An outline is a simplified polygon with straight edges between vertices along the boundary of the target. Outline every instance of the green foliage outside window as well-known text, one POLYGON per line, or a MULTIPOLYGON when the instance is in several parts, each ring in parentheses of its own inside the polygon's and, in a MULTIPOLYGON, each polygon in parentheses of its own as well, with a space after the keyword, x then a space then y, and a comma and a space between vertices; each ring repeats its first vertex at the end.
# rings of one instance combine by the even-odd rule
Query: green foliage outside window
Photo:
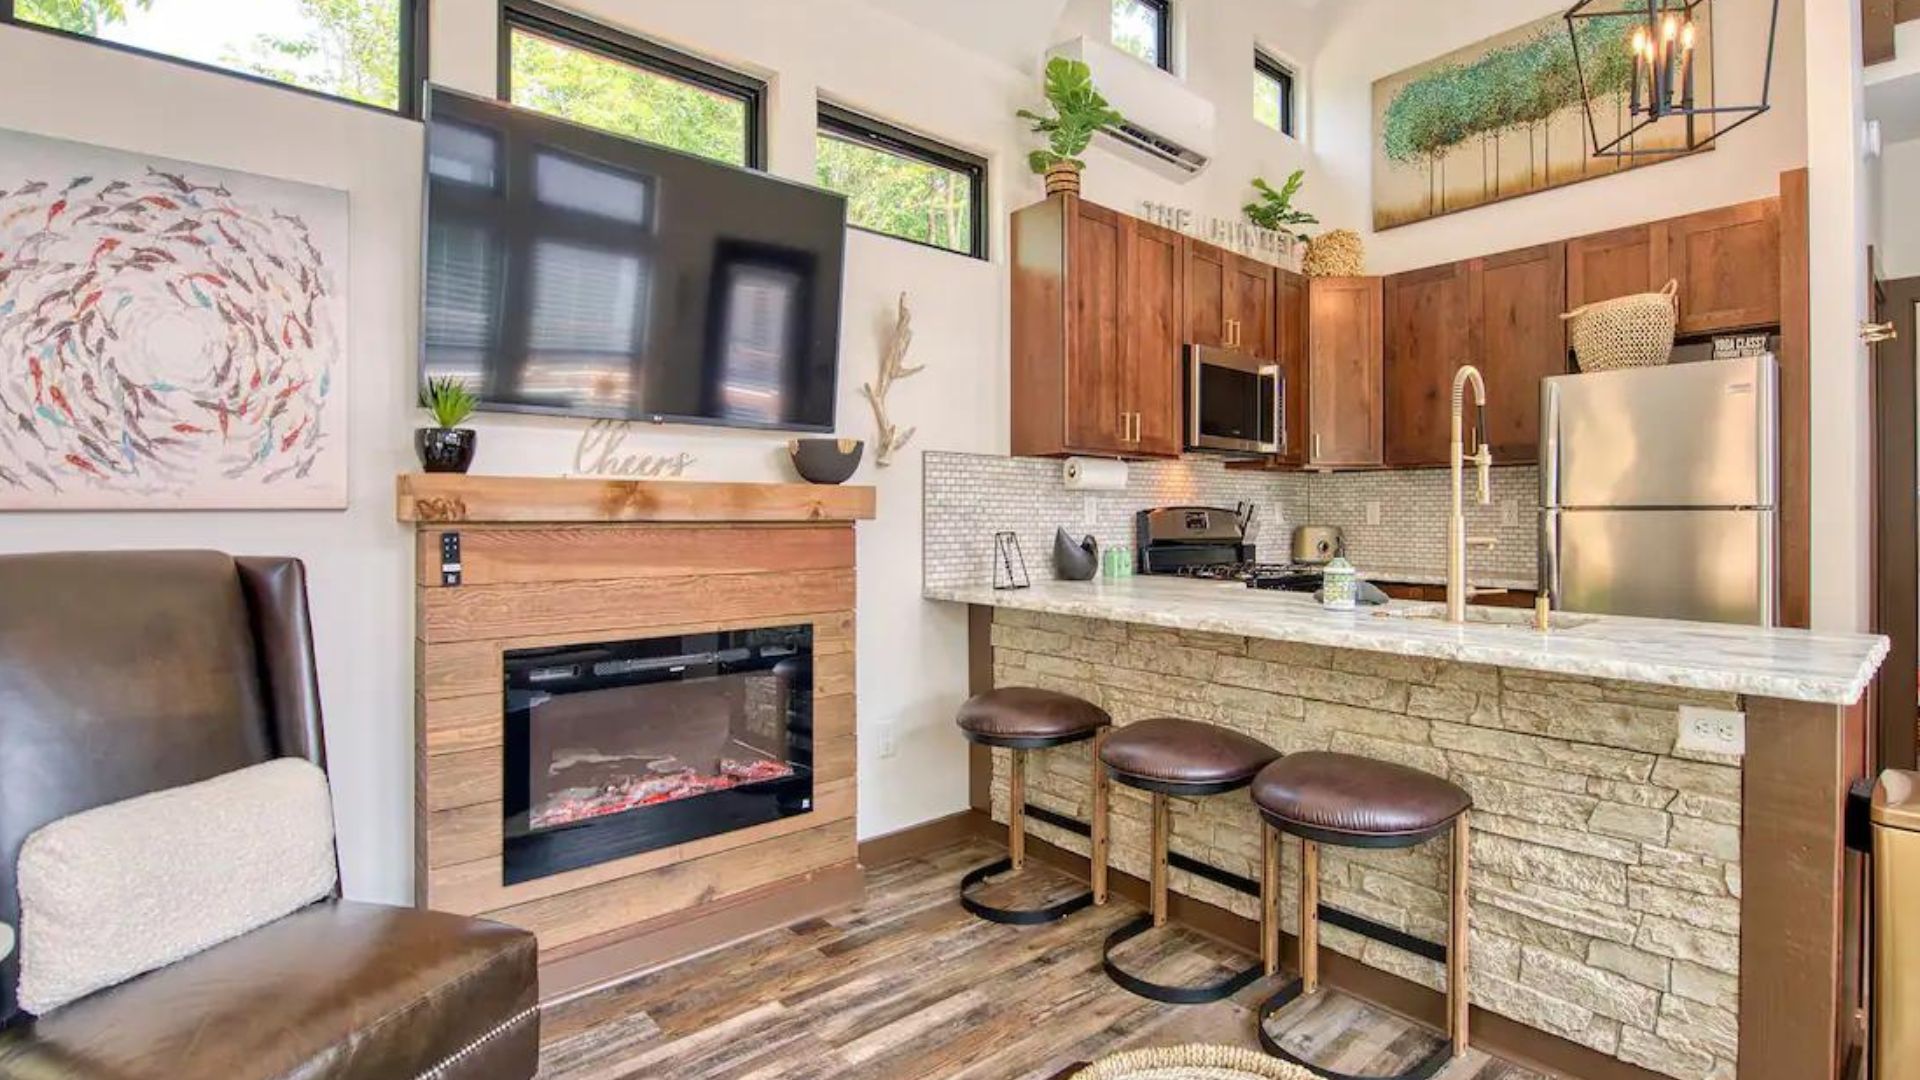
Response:
POLYGON ((511 38, 511 103, 628 137, 638 138, 734 165, 747 164, 747 112, 745 103, 675 79, 517 30, 511 38))
POLYGON ((386 108, 398 108, 399 98, 400 3, 395 0, 298 0, 307 29, 297 36, 259 35, 244 51, 230 50, 225 62, 239 69, 287 83, 386 108))
POLYGON ((1254 83, 1254 117, 1260 123, 1276 130, 1284 130, 1282 122, 1282 95, 1280 82, 1262 73, 1256 72, 1254 83))
POLYGON ((1112 42, 1118 48, 1150 64, 1161 67, 1159 23, 1162 14, 1153 6, 1137 0, 1112 0, 1112 42))
MULTIPOLYGON (((97 35, 105 25, 125 22, 126 6, 124 0, 16 0, 16 15, 20 20, 80 34, 97 35)), ((136 6, 143 10, 151 7, 151 0, 133 0, 136 6)))
POLYGON ((853 225, 963 253, 973 252, 973 215, 971 178, 956 171, 822 133, 817 140, 817 181, 821 186, 848 196, 848 223, 853 225))

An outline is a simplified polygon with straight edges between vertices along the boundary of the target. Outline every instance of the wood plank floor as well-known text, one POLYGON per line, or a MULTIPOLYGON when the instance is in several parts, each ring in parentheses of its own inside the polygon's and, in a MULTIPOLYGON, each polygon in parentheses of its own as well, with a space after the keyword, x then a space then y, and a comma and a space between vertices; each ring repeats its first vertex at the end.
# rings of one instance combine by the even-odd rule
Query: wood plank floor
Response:
MULTIPOLYGON (((838 917, 802 922, 556 1006, 543 1017, 541 1080, 623 1080, 650 1077, 696 1080, 1050 1080, 1074 1065, 1121 1049, 1195 1042, 1256 1046, 1251 1009, 1272 989, 1265 981, 1214 1005, 1175 1007, 1140 999, 1114 986, 1101 969, 1100 943, 1139 910, 1123 900, 1042 927, 1005 927, 978 920, 959 908, 953 893, 961 873, 1004 852, 977 842, 868 872, 868 902, 838 917)), ((1425 1055, 1439 1036, 1359 1001, 1329 992, 1296 1004, 1274 1022, 1291 1050, 1339 1071, 1391 1075, 1425 1055)), ((1178 927, 1130 941, 1117 958, 1128 969, 1165 983, 1204 983, 1245 964, 1251 958, 1178 927)), ((1049 870, 1031 866, 1021 878, 983 889, 987 902, 1022 907, 1084 888, 1049 870)), ((1474 1051, 1439 1074, 1439 1080, 1545 1080, 1538 1074, 1474 1051)))

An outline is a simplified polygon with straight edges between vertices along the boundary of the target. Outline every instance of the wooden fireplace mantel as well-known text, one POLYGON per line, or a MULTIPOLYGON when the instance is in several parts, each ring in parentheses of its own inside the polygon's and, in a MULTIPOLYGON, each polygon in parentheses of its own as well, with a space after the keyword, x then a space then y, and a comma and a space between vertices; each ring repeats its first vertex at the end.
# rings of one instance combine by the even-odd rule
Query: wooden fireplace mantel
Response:
POLYGON ((854 903, 862 893, 856 841, 855 521, 874 517, 876 496, 870 487, 411 474, 396 478, 397 516, 415 532, 415 899, 420 906, 487 917, 534 931, 541 941, 541 997, 552 998, 737 938, 854 903), (793 625, 811 626, 813 647, 810 757, 814 786, 810 808, 782 819, 518 882, 505 881, 503 843, 508 748, 502 692, 506 654, 511 651, 793 625))
POLYGON ((396 480, 397 520, 420 525, 481 523, 770 522, 850 522, 875 517, 875 490, 867 486, 507 476, 413 473, 399 475, 396 480))

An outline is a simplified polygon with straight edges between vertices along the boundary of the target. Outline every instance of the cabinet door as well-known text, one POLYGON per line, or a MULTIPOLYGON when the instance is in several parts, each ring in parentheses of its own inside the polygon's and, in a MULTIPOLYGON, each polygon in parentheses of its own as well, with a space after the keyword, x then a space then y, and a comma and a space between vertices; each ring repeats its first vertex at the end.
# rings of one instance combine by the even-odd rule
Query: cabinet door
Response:
POLYGON ((1218 347, 1226 344, 1230 285, 1228 266, 1229 254, 1222 249, 1200 241, 1189 240, 1187 244, 1186 268, 1186 301, 1187 341, 1193 344, 1218 347))
POLYGON ((1183 445, 1181 378, 1183 335, 1183 303, 1186 262, 1185 238, 1181 234, 1131 217, 1127 221, 1126 288, 1122 319, 1124 346, 1127 357, 1128 407, 1136 414, 1131 453, 1178 457, 1183 445))
POLYGON ((1310 366, 1308 362, 1310 305, 1308 279, 1301 275, 1282 270, 1277 272, 1274 335, 1277 357, 1285 378, 1283 420, 1279 461, 1286 464, 1305 464, 1309 437, 1310 366))
POLYGON ((1666 257, 1672 276, 1680 281, 1678 333, 1685 336, 1780 325, 1781 316, 1780 254, 1781 246, 1779 201, 1771 198, 1682 217, 1663 223, 1666 234, 1666 257))
POLYGON ((1387 465, 1412 466, 1443 464, 1449 459, 1451 381, 1461 364, 1484 364, 1473 330, 1472 263, 1462 262, 1389 276, 1384 282, 1384 452, 1387 465))
POLYGON ((1309 324, 1310 405, 1309 462, 1315 465, 1361 466, 1382 464, 1383 452, 1381 414, 1383 284, 1379 278, 1319 278, 1311 280, 1309 324))
POLYGON ((1074 211, 1068 229, 1066 387, 1066 442, 1070 451, 1121 454, 1130 451, 1130 396, 1127 391, 1122 312, 1125 289, 1126 218, 1113 211, 1074 199, 1074 211))
POLYGON ((1559 316, 1566 306, 1566 252, 1563 244, 1551 244, 1478 259, 1474 279, 1474 316, 1478 354, 1488 389, 1488 437, 1497 463, 1531 463, 1538 460, 1540 382, 1543 378, 1568 373, 1565 323, 1559 316))
POLYGON ((1656 246, 1653 227, 1643 225, 1580 237, 1566 242, 1566 303, 1569 310, 1588 304, 1627 295, 1656 291, 1665 285, 1668 278, 1660 275, 1664 269, 1666 252, 1656 246))
POLYGON ((1275 353, 1272 325, 1276 267, 1250 258, 1234 255, 1231 259, 1227 313, 1232 323, 1231 344, 1238 350, 1259 358, 1272 359, 1275 353))

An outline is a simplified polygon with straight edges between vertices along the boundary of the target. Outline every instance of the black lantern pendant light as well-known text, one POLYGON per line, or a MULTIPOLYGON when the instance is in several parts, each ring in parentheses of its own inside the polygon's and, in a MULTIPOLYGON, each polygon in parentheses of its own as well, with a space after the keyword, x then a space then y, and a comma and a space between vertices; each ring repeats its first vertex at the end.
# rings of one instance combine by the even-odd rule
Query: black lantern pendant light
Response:
POLYGON ((1715 105, 1710 96, 1697 94, 1713 0, 1580 0, 1565 15, 1595 157, 1623 158, 1677 156, 1691 153, 1770 110, 1771 78, 1779 18, 1779 0, 1772 0, 1759 103, 1743 105, 1715 105), (1603 143, 1598 116, 1600 110, 1619 115, 1623 97, 1626 110, 1618 136, 1603 143), (1667 120, 1675 123, 1662 131, 1684 131, 1683 140, 1643 144, 1636 136, 1667 120))

